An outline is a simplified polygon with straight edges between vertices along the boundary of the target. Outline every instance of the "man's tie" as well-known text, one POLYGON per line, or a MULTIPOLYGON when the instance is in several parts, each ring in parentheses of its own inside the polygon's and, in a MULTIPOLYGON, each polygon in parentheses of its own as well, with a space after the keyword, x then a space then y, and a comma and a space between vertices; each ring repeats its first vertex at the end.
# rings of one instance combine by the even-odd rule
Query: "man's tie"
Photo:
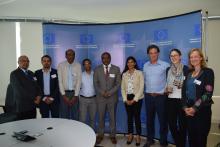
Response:
POLYGON ((33 80, 33 77, 29 74, 27 70, 24 71, 26 72, 24 72, 28 79, 33 80))
POLYGON ((109 75, 108 66, 105 66, 106 71, 105 74, 105 78, 107 79, 109 75))

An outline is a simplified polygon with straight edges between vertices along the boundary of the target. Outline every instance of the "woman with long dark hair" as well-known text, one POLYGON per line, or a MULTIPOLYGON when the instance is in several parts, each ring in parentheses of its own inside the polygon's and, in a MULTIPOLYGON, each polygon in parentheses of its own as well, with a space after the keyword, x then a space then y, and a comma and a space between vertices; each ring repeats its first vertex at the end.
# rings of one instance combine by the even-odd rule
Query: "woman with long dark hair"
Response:
POLYGON ((126 63, 122 76, 121 91, 127 114, 128 133, 128 137, 127 144, 131 144, 133 139, 133 118, 135 119, 136 133, 137 133, 136 140, 136 146, 140 146, 141 138, 140 139, 141 131, 141 121, 140 117, 142 102, 143 97, 144 99, 144 92, 143 94, 144 88, 144 79, 142 71, 139 70, 135 57, 129 56, 126 61, 126 63))

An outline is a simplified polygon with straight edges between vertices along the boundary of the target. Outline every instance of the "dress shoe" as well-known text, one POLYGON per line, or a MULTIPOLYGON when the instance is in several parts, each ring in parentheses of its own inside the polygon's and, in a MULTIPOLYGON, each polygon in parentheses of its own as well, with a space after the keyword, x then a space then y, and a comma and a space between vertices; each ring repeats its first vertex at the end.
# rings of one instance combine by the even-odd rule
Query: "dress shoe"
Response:
POLYGON ((110 137, 112 144, 117 144, 117 141, 115 137, 110 137))
POLYGON ((155 141, 153 140, 147 140, 146 144, 142 147, 149 147, 155 143, 155 141))
POLYGON ((164 144, 160 143, 160 147, 167 147, 169 145, 166 143, 162 143, 164 144))
POLYGON ((127 143, 128 145, 132 143, 133 139, 133 135, 129 135, 128 138, 127 143))
POLYGON ((141 139, 140 136, 137 136, 136 139, 136 146, 140 146, 141 139))
POLYGON ((100 144, 103 139, 103 136, 99 135, 96 137, 96 144, 100 144))

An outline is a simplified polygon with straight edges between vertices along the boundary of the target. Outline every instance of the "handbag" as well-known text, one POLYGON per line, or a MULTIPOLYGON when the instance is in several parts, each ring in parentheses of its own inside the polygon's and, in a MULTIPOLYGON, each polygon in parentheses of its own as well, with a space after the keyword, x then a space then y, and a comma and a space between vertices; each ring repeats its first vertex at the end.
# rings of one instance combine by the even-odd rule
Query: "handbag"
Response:
POLYGON ((129 101, 134 99, 135 95, 133 94, 127 94, 127 100, 129 100, 129 101))

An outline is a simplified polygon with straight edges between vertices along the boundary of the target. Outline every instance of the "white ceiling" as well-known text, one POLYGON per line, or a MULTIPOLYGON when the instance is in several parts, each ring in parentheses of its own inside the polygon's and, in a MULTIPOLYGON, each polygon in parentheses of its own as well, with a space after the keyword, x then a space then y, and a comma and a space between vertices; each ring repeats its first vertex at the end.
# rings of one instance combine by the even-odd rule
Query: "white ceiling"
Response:
POLYGON ((74 20, 78 21, 101 22, 122 22, 144 20, 165 17, 185 13, 193 11, 202 9, 203 12, 208 11, 210 16, 220 16, 220 0, 0 0, 0 18, 11 17, 15 18, 17 17, 38 18, 53 19, 74 20))

